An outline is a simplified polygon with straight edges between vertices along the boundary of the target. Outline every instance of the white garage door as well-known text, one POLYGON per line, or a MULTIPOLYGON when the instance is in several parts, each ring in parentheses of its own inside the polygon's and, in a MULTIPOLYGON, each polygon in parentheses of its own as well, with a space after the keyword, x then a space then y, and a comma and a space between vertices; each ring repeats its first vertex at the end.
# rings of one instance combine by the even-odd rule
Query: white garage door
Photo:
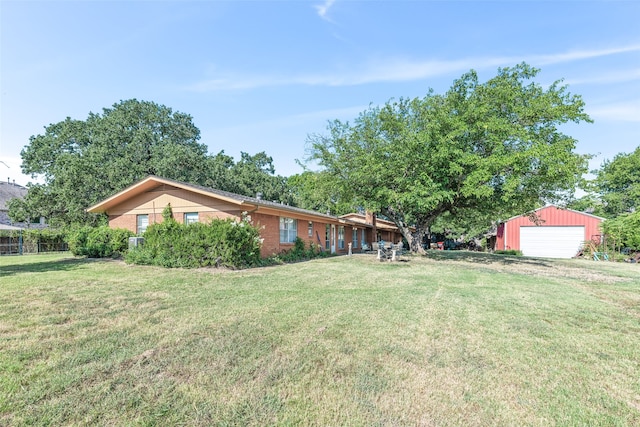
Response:
POLYGON ((570 258, 575 256, 584 243, 585 235, 585 226, 520 226, 520 244, 521 250, 524 256, 553 258, 570 258))

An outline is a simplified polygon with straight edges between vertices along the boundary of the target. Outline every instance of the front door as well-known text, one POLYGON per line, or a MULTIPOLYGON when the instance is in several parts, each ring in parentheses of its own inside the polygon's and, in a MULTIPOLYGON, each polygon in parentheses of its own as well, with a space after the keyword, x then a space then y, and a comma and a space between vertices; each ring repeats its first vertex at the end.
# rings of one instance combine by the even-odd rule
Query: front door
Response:
POLYGON ((331 253, 336 253, 336 229, 335 225, 331 225, 331 253))

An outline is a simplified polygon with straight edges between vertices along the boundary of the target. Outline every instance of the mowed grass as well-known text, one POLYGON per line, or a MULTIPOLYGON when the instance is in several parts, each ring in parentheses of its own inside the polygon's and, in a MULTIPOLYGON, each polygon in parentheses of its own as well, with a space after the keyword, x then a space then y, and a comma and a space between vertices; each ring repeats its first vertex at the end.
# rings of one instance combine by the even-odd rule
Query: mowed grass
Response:
POLYGON ((371 256, 338 257, 269 268, 239 271, 173 270, 127 265, 121 262, 76 259, 63 255, 0 257, 0 425, 195 425, 248 426, 277 425, 424 426, 548 425, 640 426, 640 266, 572 260, 562 261, 523 259, 465 252, 435 252, 426 257, 411 257, 403 263, 378 262, 371 256))

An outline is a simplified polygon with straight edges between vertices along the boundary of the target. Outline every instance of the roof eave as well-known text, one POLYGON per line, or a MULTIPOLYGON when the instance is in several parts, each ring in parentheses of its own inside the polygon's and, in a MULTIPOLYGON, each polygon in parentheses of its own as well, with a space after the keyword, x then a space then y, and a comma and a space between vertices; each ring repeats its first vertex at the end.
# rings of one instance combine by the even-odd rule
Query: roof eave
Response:
POLYGON ((121 203, 130 196, 133 190, 133 195, 140 194, 155 187, 159 184, 164 184, 205 195, 215 197, 234 204, 241 205, 245 204, 245 201, 232 198, 222 195, 214 193, 176 181, 149 175, 148 177, 128 187, 97 204, 87 208, 87 212, 94 213, 101 213, 106 212, 111 208, 121 203))

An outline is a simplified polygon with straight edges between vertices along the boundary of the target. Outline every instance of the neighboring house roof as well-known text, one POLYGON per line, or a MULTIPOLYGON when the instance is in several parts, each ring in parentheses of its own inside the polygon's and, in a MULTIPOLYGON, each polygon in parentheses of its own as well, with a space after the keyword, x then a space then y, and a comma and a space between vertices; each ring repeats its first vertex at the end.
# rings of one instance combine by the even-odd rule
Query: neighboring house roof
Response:
POLYGON ((27 188, 14 183, 4 182, 0 182, 0 211, 7 211, 8 207, 7 205, 9 201, 14 198, 24 198, 27 193, 27 188))
POLYGON ((517 218, 530 215, 532 213, 537 213, 540 211, 546 210, 552 208, 563 210, 577 214, 583 215, 603 221, 605 220, 605 218, 584 212, 579 211, 567 208, 560 207, 555 205, 549 205, 542 207, 526 213, 521 215, 517 215, 506 220, 501 222, 507 222, 517 218))
MULTIPOLYGON (((359 224, 363 224, 370 227, 373 227, 373 224, 369 221, 367 221, 367 217, 365 214, 357 213, 351 213, 340 216, 340 218, 347 219, 351 221, 359 224)), ((388 220, 382 219, 376 216, 375 223, 378 230, 392 231, 397 232, 401 232, 394 222, 388 220)), ((413 232, 415 231, 415 226, 408 226, 409 230, 413 232)))
MULTIPOLYGON (((362 224, 373 226, 372 222, 367 222, 366 215, 358 213, 350 213, 341 216, 340 218, 346 219, 362 224)), ((376 228, 383 230, 392 230, 394 231, 399 229, 393 222, 376 217, 376 228)))
MULTIPOLYGON (((27 188, 14 183, 6 182, 0 182, 0 230, 19 230, 23 228, 13 226, 14 222, 9 218, 8 213, 9 208, 8 205, 9 201, 15 198, 20 199, 24 198, 26 195, 28 190, 27 188)), ((19 223, 16 225, 26 225, 25 223, 19 223)))
POLYGON ((240 206, 247 206, 247 211, 257 207, 264 207, 279 211, 290 212, 312 217, 326 219, 344 223, 351 222, 350 220, 309 210, 294 207, 284 204, 241 195, 225 191, 154 176, 148 176, 148 177, 130 186, 108 198, 87 209, 88 212, 95 213, 103 213, 132 197, 141 194, 164 184, 168 185, 225 201, 240 206))
POLYGON ((11 230, 9 231, 17 230, 21 230, 24 228, 9 225, 7 224, 0 223, 0 230, 11 230))

